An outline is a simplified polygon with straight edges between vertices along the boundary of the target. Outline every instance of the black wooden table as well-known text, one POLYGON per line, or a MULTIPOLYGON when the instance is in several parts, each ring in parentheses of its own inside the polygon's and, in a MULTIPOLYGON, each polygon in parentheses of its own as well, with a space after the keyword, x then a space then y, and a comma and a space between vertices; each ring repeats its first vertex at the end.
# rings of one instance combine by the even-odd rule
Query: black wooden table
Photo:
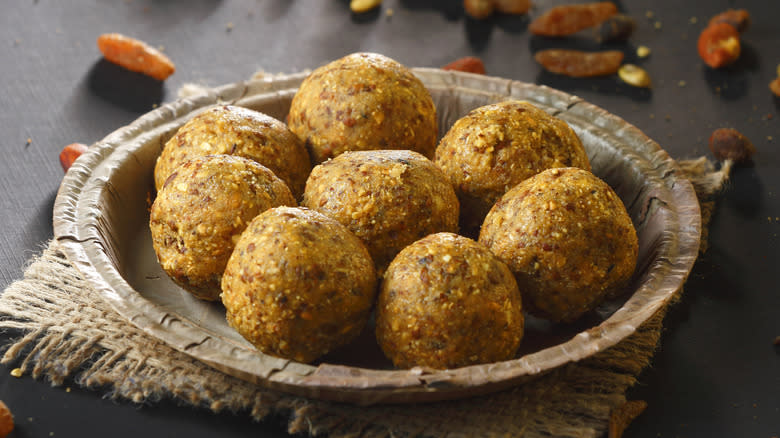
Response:
MULTIPOLYGON (((758 151, 751 164, 736 169, 720 199, 710 229, 710 249, 695 266, 683 297, 668 316, 660 350, 628 397, 646 400, 650 406, 627 431, 631 437, 714 436, 780 436, 780 348, 772 343, 780 333, 780 295, 778 291, 780 259, 780 132, 777 128, 780 101, 767 90, 780 62, 780 1, 768 0, 691 2, 666 0, 618 2, 621 9, 637 19, 638 29, 628 43, 609 46, 626 52, 628 60, 646 68, 655 82, 652 90, 638 90, 620 83, 616 77, 575 81, 543 72, 531 57, 537 49, 552 47, 597 48, 592 42, 539 39, 528 34, 528 17, 497 16, 481 22, 465 17, 459 0, 385 0, 381 10, 358 16, 350 13, 347 1, 259 0, 81 0, 75 1, 21 0, 7 3, 0 14, 0 225, 0 290, 21 276, 26 262, 52 237, 51 207, 62 175, 57 157, 62 147, 71 142, 93 143, 161 103, 175 99, 177 89, 186 82, 216 85, 246 79, 259 69, 274 73, 312 68, 355 51, 378 51, 410 66, 438 67, 460 56, 477 55, 484 60, 489 74, 551 86, 575 94, 620 116, 644 131, 677 159, 710 154, 706 143, 713 128, 737 127, 752 140, 758 151), (108 32, 122 32, 161 47, 176 62, 177 72, 163 83, 128 73, 102 60, 94 42, 98 35, 108 32), (754 21, 743 37, 743 53, 736 65, 718 72, 705 67, 696 54, 696 40, 708 17, 729 7, 747 8, 754 21), (636 59, 636 46, 647 45, 653 52, 647 59, 636 59)), ((18 425, 13 437, 37 437, 285 436, 282 418, 255 425, 245 415, 215 414, 162 402, 143 407, 102 399, 99 393, 81 390, 72 385, 55 388, 27 376, 17 380, 0 367, 0 397, 13 409, 18 425)), ((536 0, 537 9, 546 9, 562 1, 536 0)))

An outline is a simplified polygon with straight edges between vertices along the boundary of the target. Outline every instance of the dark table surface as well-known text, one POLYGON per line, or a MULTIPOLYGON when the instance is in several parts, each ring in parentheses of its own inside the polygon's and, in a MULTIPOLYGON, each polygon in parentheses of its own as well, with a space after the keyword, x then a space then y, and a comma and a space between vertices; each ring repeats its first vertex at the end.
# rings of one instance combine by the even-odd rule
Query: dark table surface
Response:
MULTIPOLYGON (((213 86, 249 78, 255 71, 291 72, 314 67, 354 51, 376 51, 410 66, 438 67, 460 56, 476 55, 484 59, 489 74, 550 86, 575 94, 616 114, 643 130, 677 159, 709 155, 707 139, 715 127, 734 127, 750 137, 758 150, 751 164, 737 168, 721 197, 710 228, 710 248, 693 269, 683 297, 668 315, 660 349, 628 397, 648 401, 648 408, 627 431, 629 437, 720 436, 772 437, 780 434, 780 348, 772 343, 780 333, 780 295, 778 291, 780 259, 780 132, 777 125, 780 101, 767 90, 780 62, 780 3, 776 0, 725 1, 636 0, 617 4, 636 19, 639 27, 628 43, 611 45, 648 70, 655 84, 652 90, 631 89, 614 77, 575 80, 544 73, 531 57, 537 49, 551 47, 597 48, 586 40, 548 40, 529 35, 527 17, 497 16, 481 22, 465 17, 459 0, 385 0, 381 10, 358 16, 350 13, 347 1, 259 0, 80 0, 76 1, 16 0, 0 12, 0 225, 0 290, 21 276, 26 262, 52 237, 51 218, 53 201, 62 176, 57 154, 70 142, 92 143, 158 105, 175 99, 177 89, 187 81, 213 86), (94 40, 104 32, 121 32, 163 47, 176 64, 177 72, 163 84, 122 70, 102 61, 94 40), (743 55, 733 67, 717 71, 705 67, 696 54, 696 41, 709 16, 730 7, 747 8, 752 14, 753 24, 743 37, 743 55), (653 49, 649 58, 638 60, 634 51, 639 44, 653 49)), ((163 402, 143 406, 106 400, 99 394, 68 385, 54 388, 45 382, 9 376, 10 367, 0 367, 0 397, 13 409, 18 425, 12 436, 146 437, 179 436, 284 436, 284 420, 276 417, 258 425, 243 414, 216 414, 163 402)), ((564 2, 536 0, 537 11, 564 2)), ((9 334, 1 334, 0 343, 8 344, 9 334)))

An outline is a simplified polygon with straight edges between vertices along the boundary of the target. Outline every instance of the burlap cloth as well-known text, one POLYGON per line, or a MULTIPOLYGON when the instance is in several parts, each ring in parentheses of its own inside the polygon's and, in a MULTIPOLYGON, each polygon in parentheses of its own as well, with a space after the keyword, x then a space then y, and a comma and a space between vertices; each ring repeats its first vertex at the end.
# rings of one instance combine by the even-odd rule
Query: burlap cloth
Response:
MULTIPOLYGON (((619 434, 622 426, 641 411, 641 403, 627 403, 625 393, 651 359, 660 337, 665 309, 660 311, 632 335, 615 346, 587 359, 561 367, 529 383, 500 393, 456 401, 425 404, 363 407, 306 399, 268 390, 224 374, 150 337, 117 314, 64 257, 53 240, 40 255, 32 260, 22 279, 9 286, 0 297, 0 328, 18 335, 4 353, 2 363, 60 386, 67 378, 84 387, 107 392, 107 396, 148 405, 165 398, 218 412, 226 409, 250 415, 259 422, 270 415, 287 416, 289 432, 338 437, 433 436, 488 436, 492 435, 588 437, 619 434)), ((706 225, 713 204, 712 199, 728 177, 730 165, 722 166, 717 172, 710 162, 703 158, 678 163, 697 189, 706 225)))

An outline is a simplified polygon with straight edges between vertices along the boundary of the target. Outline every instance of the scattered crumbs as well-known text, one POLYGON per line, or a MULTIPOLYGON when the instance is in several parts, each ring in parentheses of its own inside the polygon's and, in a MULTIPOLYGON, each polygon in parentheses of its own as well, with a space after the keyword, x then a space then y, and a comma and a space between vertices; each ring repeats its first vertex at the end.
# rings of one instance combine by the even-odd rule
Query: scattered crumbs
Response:
POLYGON ((231 32, 233 30, 234 24, 232 22, 228 22, 226 25, 226 30, 227 32, 231 32))
POLYGON ((394 14, 394 10, 391 8, 387 8, 386 11, 386 15, 388 18, 393 16, 394 14))
POLYGON ((648 47, 643 45, 641 45, 637 47, 636 53, 639 58, 645 58, 649 56, 652 50, 648 47))
POLYGON ((158 107, 158 104, 157 103, 153 103, 152 106, 153 110, 154 109, 158 107))
POLYGON ((14 46, 18 46, 21 45, 22 41, 22 40, 17 38, 17 39, 14 40, 14 46))
POLYGON ((655 21, 653 27, 657 30, 662 28, 662 23, 659 21, 655 21))
POLYGON ((651 113, 649 116, 650 119, 655 119, 655 114, 651 113))
POLYGON ((754 110, 752 111, 756 111, 758 110, 758 106, 757 105, 753 105, 752 109, 754 110))
POLYGON ((49 432, 49 436, 54 436, 55 435, 53 431, 51 432, 49 432))
POLYGON ((767 136, 767 140, 771 142, 773 139, 774 138, 770 135, 771 136, 767 136))
POLYGON ((671 115, 667 114, 665 116, 665 120, 667 121, 671 121, 671 115))
POLYGON ((28 422, 32 422, 34 421, 34 417, 28 417, 27 420, 28 422))
POLYGON ((26 146, 28 146, 32 143, 32 139, 28 137, 26 141, 26 146))
POLYGON ((65 393, 69 393, 71 392, 71 388, 70 387, 66 387, 65 391, 67 392, 65 393))
POLYGON ((10 372, 11 376, 19 378, 22 377, 23 373, 21 368, 15 368, 10 372))
POLYGON ((696 24, 698 22, 698 18, 695 16, 694 16, 689 19, 690 24, 696 24))
POLYGON ((687 84, 688 83, 684 80, 680 80, 678 83, 678 86, 681 87, 681 88, 686 86, 687 84))
POLYGON ((774 116, 772 113, 767 113, 763 118, 762 116, 762 120, 772 120, 774 116))
POLYGON ((652 19, 654 16, 654 12, 650 10, 646 11, 645 15, 648 19, 652 19))
POLYGON ((164 45, 159 45, 157 48, 160 52, 164 52, 165 51, 165 47, 164 45))
POLYGON ((757 403, 753 403, 752 406, 753 408, 757 408, 758 407, 757 403))

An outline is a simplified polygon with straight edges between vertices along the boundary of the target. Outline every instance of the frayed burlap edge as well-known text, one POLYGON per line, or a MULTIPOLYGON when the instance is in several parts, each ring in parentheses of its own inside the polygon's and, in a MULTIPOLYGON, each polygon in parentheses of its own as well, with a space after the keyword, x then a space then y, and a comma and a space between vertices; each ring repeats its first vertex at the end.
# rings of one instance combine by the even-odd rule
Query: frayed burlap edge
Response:
MULTIPOLYGON (((521 386, 495 394, 462 400, 427 404, 363 407, 305 399, 267 390, 219 372, 169 347, 128 323, 111 308, 67 260, 53 240, 25 271, 24 278, 8 287, 0 298, 0 329, 21 331, 22 335, 7 348, 0 362, 20 368, 22 372, 59 386, 68 378, 85 387, 106 392, 109 397, 147 404, 167 398, 189 405, 220 411, 248 412, 255 420, 262 420, 270 414, 288 416, 288 432, 339 437, 380 437, 401 436, 418 437, 508 435, 535 437, 548 436, 597 437, 606 432, 612 411, 626 402, 625 393, 652 356, 660 336, 665 309, 661 310, 629 337, 617 345, 588 359, 564 366, 521 386)), ((704 221, 710 218, 713 197, 727 179, 730 166, 722 166, 719 172, 707 159, 680 161, 681 170, 691 179, 703 206, 704 221)))

